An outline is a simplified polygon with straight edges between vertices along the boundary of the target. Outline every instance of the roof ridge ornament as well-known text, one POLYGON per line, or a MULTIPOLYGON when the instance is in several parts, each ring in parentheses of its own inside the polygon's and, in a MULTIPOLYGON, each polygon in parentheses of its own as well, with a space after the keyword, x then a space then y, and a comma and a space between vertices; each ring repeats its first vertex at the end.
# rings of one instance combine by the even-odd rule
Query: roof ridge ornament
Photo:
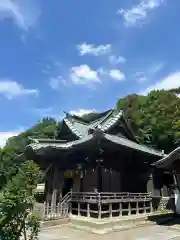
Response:
POLYGON ((33 143, 39 143, 39 140, 34 138, 28 137, 29 140, 33 143))
POLYGON ((69 113, 65 111, 63 111, 65 115, 66 118, 69 118, 73 116, 69 113))
POLYGON ((93 137, 97 139, 98 141, 102 139, 104 137, 104 133, 101 129, 97 128, 95 129, 94 130, 93 137))

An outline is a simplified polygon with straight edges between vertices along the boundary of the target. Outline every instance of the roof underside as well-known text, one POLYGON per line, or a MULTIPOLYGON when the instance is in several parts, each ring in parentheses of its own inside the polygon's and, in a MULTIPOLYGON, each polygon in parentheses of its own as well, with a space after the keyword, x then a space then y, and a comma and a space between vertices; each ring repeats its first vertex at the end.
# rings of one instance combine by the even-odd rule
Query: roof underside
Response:
POLYGON ((165 156, 165 157, 158 161, 153 164, 153 166, 156 166, 157 168, 172 169, 173 169, 175 163, 177 163, 177 161, 180 161, 180 147, 177 148, 169 154, 165 156))

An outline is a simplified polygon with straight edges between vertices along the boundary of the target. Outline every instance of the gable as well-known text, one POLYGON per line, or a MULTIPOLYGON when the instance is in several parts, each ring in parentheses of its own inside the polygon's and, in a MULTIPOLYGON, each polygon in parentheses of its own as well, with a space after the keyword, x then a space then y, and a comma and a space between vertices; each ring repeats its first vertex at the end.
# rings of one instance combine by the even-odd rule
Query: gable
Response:
MULTIPOLYGON (((66 116, 63 121, 63 125, 60 131, 62 132, 64 131, 68 132, 69 136, 72 140, 76 135, 76 139, 80 139, 85 137, 91 133, 96 129, 98 128, 99 129, 105 133, 107 133, 118 136, 122 136, 132 141, 138 142, 137 141, 132 131, 125 120, 122 111, 119 111, 115 109, 114 110, 110 110, 105 112, 99 115, 102 117, 96 119, 95 121, 91 121, 83 120, 83 118, 68 114, 66 116)), ((59 132, 58 137, 62 139, 63 135, 63 134, 59 132)))

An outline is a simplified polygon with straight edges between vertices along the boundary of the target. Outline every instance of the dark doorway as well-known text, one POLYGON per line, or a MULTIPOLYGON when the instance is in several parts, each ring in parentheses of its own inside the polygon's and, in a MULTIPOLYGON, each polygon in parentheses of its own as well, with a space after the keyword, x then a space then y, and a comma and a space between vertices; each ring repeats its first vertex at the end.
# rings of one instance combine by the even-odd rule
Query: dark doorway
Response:
POLYGON ((63 189, 62 194, 63 198, 69 191, 70 193, 71 188, 72 190, 73 184, 73 179, 71 178, 65 178, 64 181, 63 189))

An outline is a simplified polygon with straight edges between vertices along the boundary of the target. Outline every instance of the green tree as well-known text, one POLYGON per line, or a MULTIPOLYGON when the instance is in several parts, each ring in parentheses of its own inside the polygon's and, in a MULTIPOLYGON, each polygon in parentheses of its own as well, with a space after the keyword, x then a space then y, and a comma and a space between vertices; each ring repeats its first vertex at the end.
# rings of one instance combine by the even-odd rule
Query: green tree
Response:
POLYGON ((147 144, 158 149, 162 149, 166 152, 169 152, 176 148, 180 140, 180 125, 179 121, 180 117, 180 98, 176 95, 179 90, 172 89, 174 90, 166 91, 163 90, 159 91, 154 91, 150 92, 147 96, 134 95, 129 95, 123 99, 120 99, 117 104, 117 107, 124 110, 125 116, 131 123, 132 128, 140 142, 147 144))
POLYGON ((7 182, 7 184, 0 193, 0 235, 1 239, 14 240, 18 240, 23 232, 26 240, 26 231, 29 226, 32 231, 30 235, 31 239, 37 239, 37 235, 39 230, 39 226, 38 219, 33 215, 29 214, 29 210, 32 210, 35 201, 34 198, 35 190, 39 181, 42 177, 42 174, 38 166, 32 161, 28 161, 22 164, 19 168, 17 173, 12 177, 12 179, 7 182), (35 226, 34 228, 31 226, 35 226))

